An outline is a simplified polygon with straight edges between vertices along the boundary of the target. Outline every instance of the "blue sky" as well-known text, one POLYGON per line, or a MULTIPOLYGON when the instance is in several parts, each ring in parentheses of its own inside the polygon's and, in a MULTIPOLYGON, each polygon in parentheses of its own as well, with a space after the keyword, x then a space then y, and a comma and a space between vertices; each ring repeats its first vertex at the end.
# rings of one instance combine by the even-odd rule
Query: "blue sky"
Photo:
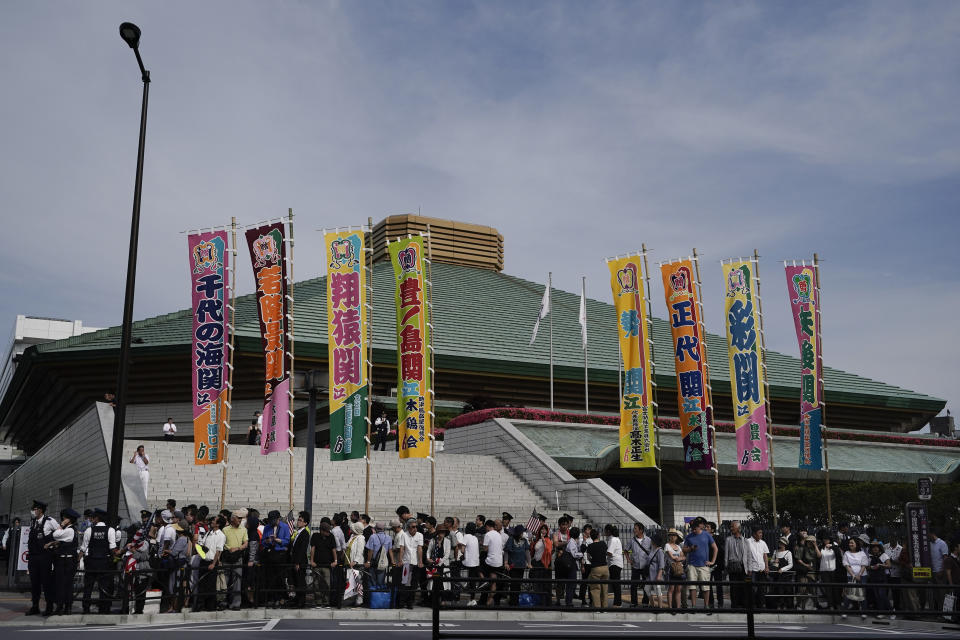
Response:
MULTIPOLYGON (((541 282, 552 269, 556 286, 574 292, 585 273, 590 297, 608 299, 604 257, 647 245, 655 262, 698 250, 703 254, 708 328, 721 332, 719 258, 761 251, 769 347, 792 354, 797 351, 778 262, 819 253, 823 261, 825 358, 829 365, 958 402, 959 350, 953 329, 960 311, 956 252, 960 206, 960 4, 953 2, 660 2, 6 2, 0 21, 1 142, 0 190, 9 267, 0 277, 0 323, 12 323, 16 313, 75 318, 97 327, 120 323, 140 98, 139 76, 133 56, 116 34, 120 21, 133 20, 144 30, 141 51, 152 76, 136 318, 188 306, 182 229, 239 220, 245 224, 295 210, 298 226, 297 279, 323 273, 318 229, 415 211, 497 227, 505 236, 507 272, 541 282)), ((240 291, 251 290, 251 275, 241 268, 240 291)))

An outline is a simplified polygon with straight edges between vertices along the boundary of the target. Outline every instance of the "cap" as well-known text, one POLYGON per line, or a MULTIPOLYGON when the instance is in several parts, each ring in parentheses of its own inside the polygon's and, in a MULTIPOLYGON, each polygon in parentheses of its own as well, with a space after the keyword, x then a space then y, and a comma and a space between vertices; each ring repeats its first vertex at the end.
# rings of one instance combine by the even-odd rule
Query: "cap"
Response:
POLYGON ((80 515, 78 512, 71 508, 67 508, 62 511, 60 515, 64 518, 70 518, 74 523, 79 519, 80 515))
POLYGON ((107 513, 104 509, 100 508, 94 508, 93 513, 93 515, 101 519, 102 519, 107 517, 107 513))
POLYGON ((374 523, 374 527, 375 531, 383 531, 384 529, 384 523, 380 521, 378 521, 374 523))
POLYGON ((416 517, 416 519, 421 520, 425 520, 429 517, 428 514, 423 513, 421 512, 417 512, 416 517))
POLYGON ((172 527, 172 529, 176 532, 182 532, 185 530, 178 524, 174 524, 172 527))
POLYGON ((184 515, 182 511, 174 511, 173 513, 173 517, 178 518, 176 519, 182 520, 184 519, 184 515))
POLYGON ((151 512, 147 510, 143 509, 144 510, 140 510, 140 517, 142 518, 151 516, 151 512))
POLYGON ((350 528, 353 533, 358 535, 363 533, 363 527, 362 523, 358 522, 353 522, 350 524, 350 528))
POLYGON ((681 535, 680 531, 675 528, 672 528, 668 530, 667 535, 676 535, 677 537, 682 538, 682 533, 681 535))
POLYGON ((88 517, 92 515, 93 513, 92 509, 88 509, 90 508, 83 510, 83 516, 88 517))
POLYGON ((779 543, 784 545, 785 546, 789 545, 789 540, 787 537, 783 536, 779 538, 779 543))
POLYGON ((858 536, 858 539, 864 544, 869 544, 870 542, 869 536, 866 535, 868 534, 863 533, 858 536))
POLYGON ((32 509, 44 509, 44 511, 47 507, 47 503, 45 502, 34 499, 32 505, 32 509))
POLYGON ((507 512, 505 510, 502 514, 502 519, 507 519, 512 520, 513 518, 513 516, 507 512))
POLYGON ((399 519, 394 519, 389 522, 390 527, 393 528, 401 527, 403 525, 402 524, 399 519))
POLYGON ((526 530, 524 525, 515 525, 517 526, 513 527, 513 532, 514 536, 521 535, 526 531, 524 530, 526 530))
POLYGON ((816 542, 816 537, 812 535, 807 535, 804 539, 805 542, 816 542))

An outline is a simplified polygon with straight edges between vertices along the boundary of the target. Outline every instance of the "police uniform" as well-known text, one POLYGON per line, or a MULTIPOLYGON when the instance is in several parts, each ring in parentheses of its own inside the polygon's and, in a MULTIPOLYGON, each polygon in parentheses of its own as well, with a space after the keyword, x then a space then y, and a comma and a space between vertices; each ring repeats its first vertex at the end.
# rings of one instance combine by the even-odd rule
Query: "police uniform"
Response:
POLYGON ((69 615, 72 610, 74 578, 77 569, 79 542, 79 535, 76 530, 76 523, 80 516, 74 509, 66 509, 61 514, 63 519, 69 518, 72 522, 65 528, 61 527, 53 536, 56 543, 54 550, 54 574, 56 608, 53 615, 62 614, 69 615))
POLYGON ((34 615, 40 613, 39 606, 40 595, 42 590, 46 603, 44 615, 49 615, 53 612, 54 598, 53 565, 53 551, 45 546, 53 541, 53 533, 60 527, 55 519, 45 514, 47 504, 36 500, 33 503, 33 509, 39 509, 44 511, 43 515, 32 520, 28 541, 28 568, 31 584, 32 607, 26 615, 34 615))
POLYGON ((100 509, 95 509, 93 514, 99 520, 85 531, 81 549, 84 555, 84 564, 85 572, 84 579, 83 612, 89 614, 93 584, 97 584, 98 591, 97 599, 99 613, 109 613, 110 607, 111 583, 113 576, 112 550, 116 548, 116 532, 103 521, 106 517, 106 512, 100 509))

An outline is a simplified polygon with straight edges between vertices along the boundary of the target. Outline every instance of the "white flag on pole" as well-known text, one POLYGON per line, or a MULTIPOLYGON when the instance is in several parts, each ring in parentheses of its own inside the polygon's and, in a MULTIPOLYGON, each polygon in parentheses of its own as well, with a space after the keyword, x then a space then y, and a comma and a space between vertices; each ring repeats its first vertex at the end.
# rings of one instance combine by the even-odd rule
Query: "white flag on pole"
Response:
POLYGON ((532 336, 529 344, 532 345, 536 339, 538 333, 540 322, 550 313, 550 288, 549 283, 545 288, 540 308, 533 330, 532 336))
POLYGON ((582 284, 579 312, 579 324, 581 325, 582 343, 583 350, 586 350, 587 346, 587 318, 586 313, 585 290, 585 279, 582 284))

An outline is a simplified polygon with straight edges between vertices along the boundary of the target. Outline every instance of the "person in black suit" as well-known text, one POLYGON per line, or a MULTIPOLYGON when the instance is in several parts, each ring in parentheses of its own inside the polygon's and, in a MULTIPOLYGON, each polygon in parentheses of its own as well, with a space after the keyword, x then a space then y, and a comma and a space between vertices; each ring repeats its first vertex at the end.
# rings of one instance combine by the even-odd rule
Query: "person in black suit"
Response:
POLYGON ((291 561, 293 565, 293 580, 296 594, 293 605, 298 608, 302 608, 305 604, 306 590, 306 573, 309 565, 310 535, 309 525, 310 519, 310 513, 302 510, 298 515, 295 531, 291 540, 291 561))

